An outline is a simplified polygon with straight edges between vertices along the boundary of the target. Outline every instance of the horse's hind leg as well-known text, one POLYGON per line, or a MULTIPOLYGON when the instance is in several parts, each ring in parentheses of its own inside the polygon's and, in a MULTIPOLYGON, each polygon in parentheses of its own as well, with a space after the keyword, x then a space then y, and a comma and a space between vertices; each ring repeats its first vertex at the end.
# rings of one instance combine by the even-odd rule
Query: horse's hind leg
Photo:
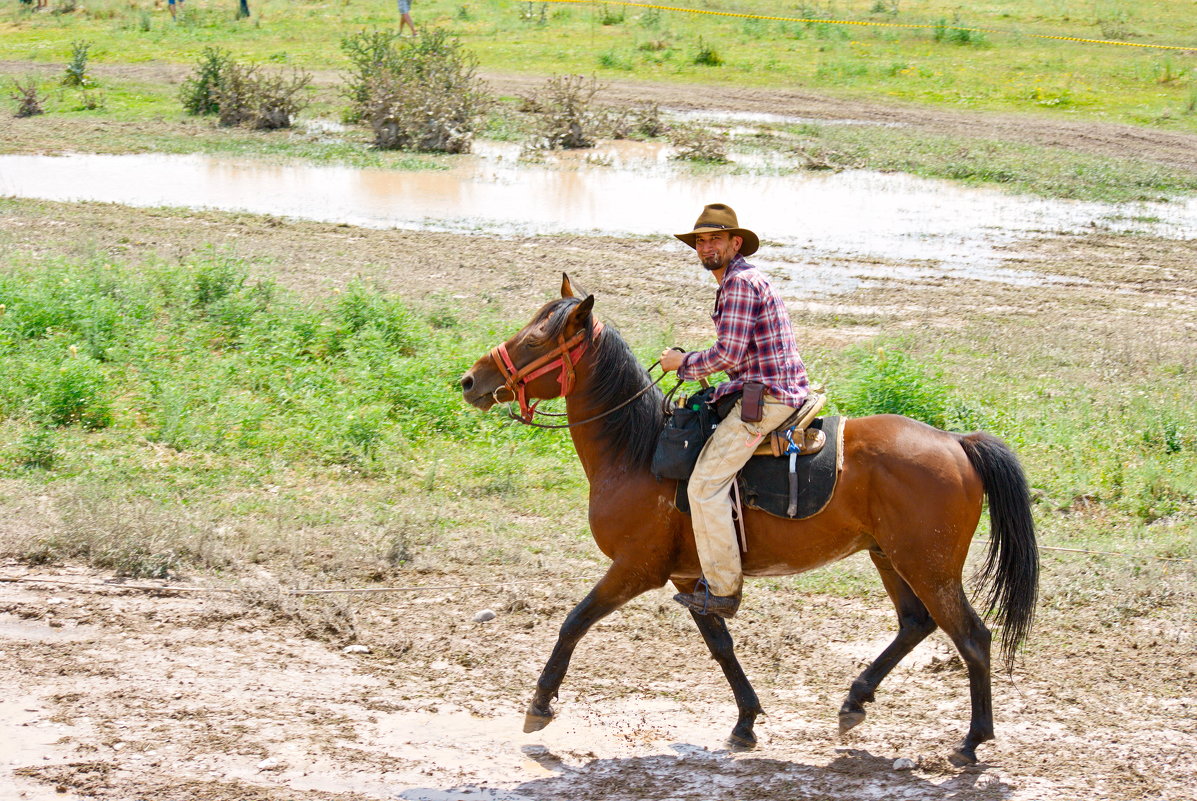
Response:
POLYGON ((874 700, 874 692, 886 676, 910 651, 935 630, 936 624, 927 608, 910 587, 894 569, 888 557, 877 549, 869 552, 897 612, 899 629, 894 641, 853 681, 848 695, 839 712, 839 728, 842 735, 863 721, 866 716, 864 704, 874 700))
POLYGON ((586 597, 569 613, 560 630, 558 640, 538 681, 534 697, 527 712, 524 728, 525 733, 541 730, 551 723, 554 715, 550 702, 556 698, 574 650, 579 641, 596 622, 638 595, 654 587, 663 586, 665 578, 656 581, 647 576, 643 566, 629 567, 614 563, 586 597))
POLYGON ((961 744, 949 758, 954 765, 960 766, 976 763, 976 746, 994 738, 991 686, 990 655, 991 634, 969 603, 958 576, 950 580, 944 577, 921 575, 916 581, 916 573, 910 572, 910 586, 914 588, 935 621, 953 641, 968 670, 971 707, 971 718, 969 731, 961 744))
POLYGON ((753 748, 757 741, 753 729, 756 717, 763 713, 757 696, 735 655, 733 641, 723 619, 713 615, 703 615, 692 612, 693 617, 713 657, 719 664, 733 691, 739 714, 737 722, 728 740, 728 744, 735 750, 747 750, 753 748))

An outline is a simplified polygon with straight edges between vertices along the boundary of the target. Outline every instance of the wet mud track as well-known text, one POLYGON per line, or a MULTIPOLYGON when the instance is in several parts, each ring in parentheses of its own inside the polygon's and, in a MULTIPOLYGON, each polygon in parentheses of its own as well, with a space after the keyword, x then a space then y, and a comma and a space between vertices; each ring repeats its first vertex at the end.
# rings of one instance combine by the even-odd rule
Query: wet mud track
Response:
MULTIPOLYGON (((688 618, 662 591, 643 597, 597 627, 581 644, 557 705, 558 719, 541 733, 522 734, 523 709, 564 612, 585 591, 582 583, 522 594, 488 623, 472 622, 477 607, 498 601, 469 592, 431 592, 357 603, 358 639, 370 653, 344 653, 340 643, 311 640, 241 596, 133 592, 109 587, 0 582, 0 744, 0 795, 6 798, 191 799, 778 799, 996 799, 1193 798, 1193 643, 1191 631, 1143 622, 1124 630, 1102 629, 1084 612, 1072 616, 1065 631, 1043 636, 1014 677, 995 680, 998 739, 981 747, 982 764, 958 771, 945 758, 967 724, 967 677, 945 638, 937 634, 912 654, 884 684, 866 722, 845 738, 837 737, 835 711, 853 676, 889 641, 892 616, 884 599, 866 601, 751 588, 745 613, 731 626, 768 715, 757 724, 763 743, 752 753, 730 753, 722 744, 736 716, 730 693, 688 618), (916 762, 914 770, 894 770, 898 757, 916 762)), ((35 576, 95 585, 103 577, 80 569, 35 576)), ((10 563, 3 575, 36 575, 10 563)))

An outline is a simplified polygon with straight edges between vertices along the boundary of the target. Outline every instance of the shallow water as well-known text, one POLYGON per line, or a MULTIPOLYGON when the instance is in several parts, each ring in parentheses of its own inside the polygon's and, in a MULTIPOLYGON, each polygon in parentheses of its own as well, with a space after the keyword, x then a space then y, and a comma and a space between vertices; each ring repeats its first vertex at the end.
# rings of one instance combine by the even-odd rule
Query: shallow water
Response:
POLYGON ((669 242, 668 232, 688 230, 702 204, 718 200, 734 206, 742 222, 760 234, 763 245, 754 261, 781 274, 802 271, 803 281, 825 291, 849 291, 861 282, 861 261, 881 260, 880 266, 865 265, 867 276, 916 278, 943 274, 1030 285, 1050 278, 1002 267, 1002 247, 1037 235, 1080 232, 1088 229, 1141 230, 1177 239, 1197 236, 1197 199, 1167 204, 1117 205, 1033 198, 899 174, 862 171, 778 173, 779 157, 750 154, 735 155, 735 171, 693 169, 670 159, 670 148, 656 143, 616 142, 591 150, 537 155, 534 161, 522 159, 519 145, 481 142, 475 155, 458 158, 450 170, 410 171, 273 163, 192 155, 130 155, 0 156, 0 195, 64 201, 104 201, 144 207, 169 206, 241 211, 380 228, 392 227, 508 235, 573 232, 653 236, 669 242), (836 268, 839 260, 856 261, 854 273, 836 268))

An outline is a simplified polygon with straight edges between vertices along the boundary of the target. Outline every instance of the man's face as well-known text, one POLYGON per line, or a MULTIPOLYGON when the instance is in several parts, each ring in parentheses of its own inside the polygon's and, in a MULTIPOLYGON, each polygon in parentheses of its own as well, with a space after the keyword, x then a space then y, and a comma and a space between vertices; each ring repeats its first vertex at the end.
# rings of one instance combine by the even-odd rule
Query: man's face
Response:
POLYGON ((731 236, 725 231, 696 234, 695 249, 704 268, 710 271, 714 271, 726 268, 739 250, 742 244, 742 236, 731 236))

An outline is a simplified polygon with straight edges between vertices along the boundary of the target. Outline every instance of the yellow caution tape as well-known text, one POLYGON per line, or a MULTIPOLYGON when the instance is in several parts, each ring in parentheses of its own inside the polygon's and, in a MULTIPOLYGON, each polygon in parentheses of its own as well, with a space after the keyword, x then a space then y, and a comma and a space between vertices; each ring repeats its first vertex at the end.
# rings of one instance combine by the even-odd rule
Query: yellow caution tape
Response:
POLYGON ((923 24, 911 24, 856 20, 835 20, 812 18, 797 18, 674 7, 617 0, 535 0, 539 2, 580 3, 636 7, 666 11, 726 17, 802 23, 914 29, 939 29, 1023 36, 1030 38, 1130 47, 1197 52, 1197 46, 1181 46, 1128 42, 1044 34, 1020 33, 987 28, 923 24))

